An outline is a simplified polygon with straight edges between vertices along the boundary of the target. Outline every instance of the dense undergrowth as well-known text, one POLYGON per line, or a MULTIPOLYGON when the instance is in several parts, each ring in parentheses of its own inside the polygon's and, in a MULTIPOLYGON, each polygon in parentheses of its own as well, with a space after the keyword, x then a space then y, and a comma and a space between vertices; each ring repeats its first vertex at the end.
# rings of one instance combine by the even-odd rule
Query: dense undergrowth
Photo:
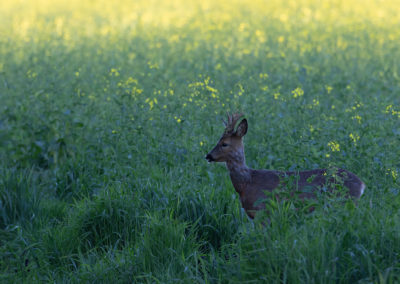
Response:
POLYGON ((0 282, 61 282, 82 283, 173 282, 356 283, 396 283, 400 281, 400 95, 399 71, 400 11, 397 1, 210 1, 61 1, 38 0, 0 2, 0 282), (249 122, 249 131, 245 139, 247 163, 254 168, 296 170, 338 166, 354 172, 368 184, 365 193, 356 206, 352 202, 333 204, 327 199, 311 215, 294 210, 292 202, 275 203, 267 225, 260 217, 252 223, 243 213, 224 166, 206 164, 203 156, 213 147, 223 130, 221 120, 227 111, 243 110, 249 122))

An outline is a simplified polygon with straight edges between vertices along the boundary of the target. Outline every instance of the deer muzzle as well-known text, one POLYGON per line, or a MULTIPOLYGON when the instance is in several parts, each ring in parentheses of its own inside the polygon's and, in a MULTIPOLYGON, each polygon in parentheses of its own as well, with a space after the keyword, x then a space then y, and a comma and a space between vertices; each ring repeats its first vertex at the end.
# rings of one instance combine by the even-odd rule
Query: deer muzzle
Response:
POLYGON ((215 160, 210 153, 208 153, 205 158, 208 162, 212 162, 215 161, 215 160))

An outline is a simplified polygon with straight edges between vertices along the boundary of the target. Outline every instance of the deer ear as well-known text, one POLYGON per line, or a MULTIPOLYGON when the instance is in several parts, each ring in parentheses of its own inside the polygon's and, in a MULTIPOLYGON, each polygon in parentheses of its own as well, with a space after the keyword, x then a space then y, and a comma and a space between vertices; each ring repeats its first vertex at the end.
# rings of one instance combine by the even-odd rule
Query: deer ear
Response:
POLYGON ((238 126, 236 131, 235 134, 237 136, 242 137, 247 133, 248 125, 248 124, 246 119, 243 119, 238 126))

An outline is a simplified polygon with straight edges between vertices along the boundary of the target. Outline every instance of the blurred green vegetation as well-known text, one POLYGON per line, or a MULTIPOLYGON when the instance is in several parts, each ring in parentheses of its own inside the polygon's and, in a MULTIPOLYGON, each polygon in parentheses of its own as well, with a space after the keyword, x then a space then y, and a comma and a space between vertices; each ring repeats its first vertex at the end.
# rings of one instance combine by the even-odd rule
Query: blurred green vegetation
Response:
POLYGON ((400 187, 399 183, 400 163, 400 82, 399 78, 400 8, 398 1, 253 1, 76 1, 76 0, 0 2, 0 282, 91 282, 95 283, 160 282, 192 282, 347 283, 352 282, 395 283, 400 281, 400 187), (249 122, 249 131, 245 139, 247 163, 254 168, 294 170, 336 166, 351 170, 366 182, 367 189, 357 206, 320 206, 312 215, 293 211, 291 202, 277 203, 269 225, 262 226, 263 220, 249 221, 242 211, 226 170, 218 165, 208 165, 203 158, 223 132, 221 121, 227 111, 243 110, 249 122))

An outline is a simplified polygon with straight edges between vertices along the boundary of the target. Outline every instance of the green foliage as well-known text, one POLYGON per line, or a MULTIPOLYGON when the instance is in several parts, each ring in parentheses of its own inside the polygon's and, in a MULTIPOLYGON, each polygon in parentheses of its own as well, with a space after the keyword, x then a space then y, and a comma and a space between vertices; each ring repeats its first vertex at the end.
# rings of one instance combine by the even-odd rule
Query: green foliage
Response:
POLYGON ((13 168, 11 169, 0 169, 2 178, 0 181, 0 229, 6 229, 10 226, 17 225, 28 225, 34 218, 37 213, 40 202, 40 192, 38 188, 37 182, 33 176, 33 171, 29 170, 18 170, 13 168))
MULTIPOLYGON (((125 283, 136 282, 177 283, 261 282, 274 283, 398 283, 400 272, 400 155, 399 44, 400 5, 394 2, 365 1, 277 1, 117 1, 1 1, 0 6, 0 219, 0 282, 11 283, 71 282, 76 283, 125 283), (316 201, 305 202, 296 198, 296 191, 279 191, 280 200, 273 195, 265 201, 268 209, 252 221, 245 216, 224 166, 205 163, 204 156, 213 146, 224 130, 220 121, 227 111, 243 111, 250 126, 245 141, 247 163, 250 167, 294 171, 319 168, 344 168, 357 174, 367 185, 365 193, 357 203, 329 193, 321 194, 316 201)), ((340 191, 343 184, 335 180, 340 191)))

